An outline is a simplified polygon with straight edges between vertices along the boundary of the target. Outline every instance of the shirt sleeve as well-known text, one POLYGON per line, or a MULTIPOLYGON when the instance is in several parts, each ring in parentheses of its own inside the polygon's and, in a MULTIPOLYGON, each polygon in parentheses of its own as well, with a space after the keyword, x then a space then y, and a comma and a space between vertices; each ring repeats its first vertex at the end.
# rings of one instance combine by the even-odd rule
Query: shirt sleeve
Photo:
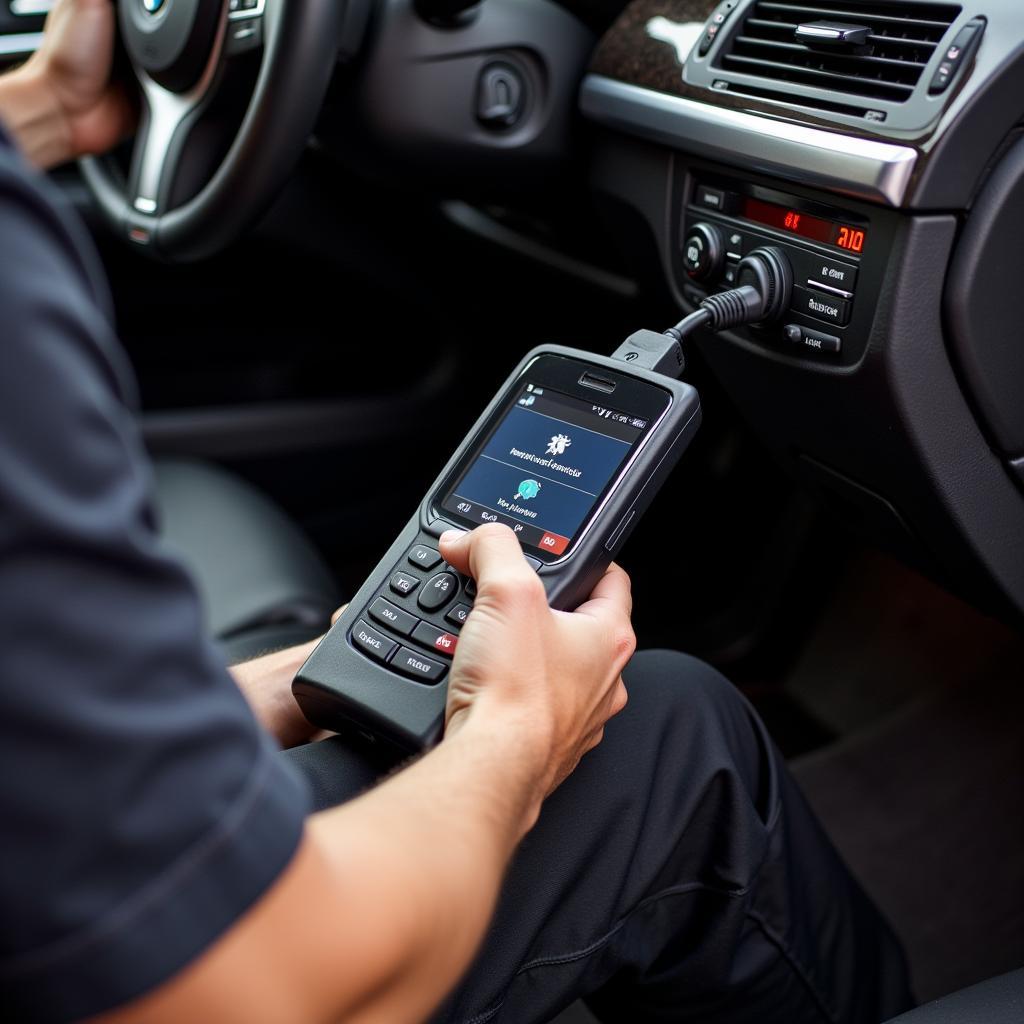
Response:
POLYGON ((92 1015, 149 991, 193 960, 260 898, 288 864, 299 842, 310 797, 261 728, 203 632, 199 600, 187 573, 161 548, 155 528, 151 476, 129 401, 134 386, 104 309, 96 265, 81 225, 55 205, 44 181, 34 179, 0 138, 0 1008, 4 1020, 65 1021, 92 1015))

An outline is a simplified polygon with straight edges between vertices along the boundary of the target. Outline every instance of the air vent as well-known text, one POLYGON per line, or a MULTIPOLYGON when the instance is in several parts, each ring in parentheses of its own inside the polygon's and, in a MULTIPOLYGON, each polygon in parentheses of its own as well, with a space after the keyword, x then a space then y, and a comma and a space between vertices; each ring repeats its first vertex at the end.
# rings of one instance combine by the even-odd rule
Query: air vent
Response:
POLYGON ((935 49, 960 11, 960 7, 946 4, 895 2, 860 3, 855 0, 824 0, 815 4, 790 3, 779 0, 756 0, 726 52, 720 57, 720 67, 730 72, 899 104, 909 99, 935 49), (863 46, 810 46, 795 40, 798 26, 823 22, 869 28, 863 46))

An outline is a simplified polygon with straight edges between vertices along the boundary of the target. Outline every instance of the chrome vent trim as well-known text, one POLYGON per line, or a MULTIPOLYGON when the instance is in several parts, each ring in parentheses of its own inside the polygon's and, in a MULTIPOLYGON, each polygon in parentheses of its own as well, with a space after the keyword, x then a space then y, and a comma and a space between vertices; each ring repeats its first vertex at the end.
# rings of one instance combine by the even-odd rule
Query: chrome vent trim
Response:
POLYGON ((938 3, 920 4, 896 1, 859 3, 854 0, 820 0, 816 3, 796 3, 783 0, 754 0, 746 12, 741 26, 714 63, 721 71, 750 76, 766 81, 827 90, 842 95, 898 104, 907 101, 913 94, 930 59, 962 9, 959 5, 938 3), (800 25, 821 20, 869 27, 869 33, 863 46, 831 47, 809 45, 796 39, 800 25))
POLYGON ((593 74, 586 75, 581 90, 581 111, 594 121, 704 157, 798 183, 899 207, 906 198, 918 153, 909 147, 836 133, 665 94, 593 74))

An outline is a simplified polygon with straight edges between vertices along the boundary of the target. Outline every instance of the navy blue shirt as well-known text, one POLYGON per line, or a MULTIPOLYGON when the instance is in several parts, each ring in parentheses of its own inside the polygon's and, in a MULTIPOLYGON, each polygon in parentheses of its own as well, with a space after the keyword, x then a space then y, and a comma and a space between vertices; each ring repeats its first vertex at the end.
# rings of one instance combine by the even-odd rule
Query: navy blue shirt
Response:
POLYGON ((26 166, 0 131, 0 1019, 61 1022, 100 1012, 138 996, 171 977, 217 939, 277 878, 296 850, 309 800, 305 784, 286 767, 203 633, 199 599, 187 574, 158 543, 151 475, 136 423, 134 377, 113 332, 109 296, 86 231, 42 177, 26 166))

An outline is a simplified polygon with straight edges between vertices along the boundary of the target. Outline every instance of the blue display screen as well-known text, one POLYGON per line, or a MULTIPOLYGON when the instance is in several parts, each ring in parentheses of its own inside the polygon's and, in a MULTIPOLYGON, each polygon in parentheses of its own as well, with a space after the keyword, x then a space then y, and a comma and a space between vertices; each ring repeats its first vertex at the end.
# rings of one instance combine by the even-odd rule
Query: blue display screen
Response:
POLYGON ((646 430, 646 420, 527 384, 451 491, 443 499, 441 508, 472 523, 500 521, 512 527, 524 545, 555 556, 563 553, 591 515, 603 493, 646 430))

